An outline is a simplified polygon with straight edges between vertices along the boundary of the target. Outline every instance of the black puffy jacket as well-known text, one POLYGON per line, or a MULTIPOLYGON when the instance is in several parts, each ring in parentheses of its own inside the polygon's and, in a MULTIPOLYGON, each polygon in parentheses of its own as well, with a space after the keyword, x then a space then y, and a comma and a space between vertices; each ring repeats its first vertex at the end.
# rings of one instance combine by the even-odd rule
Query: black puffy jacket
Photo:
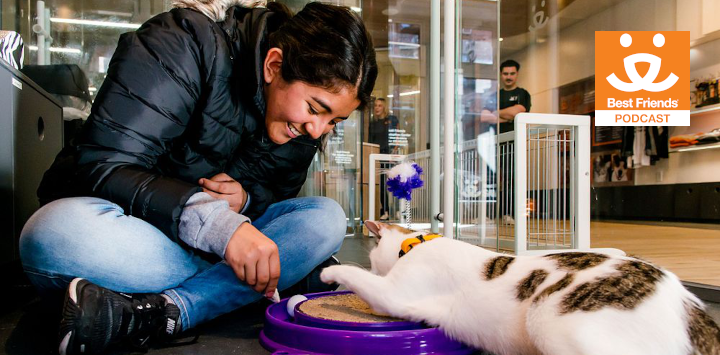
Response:
POLYGON ((175 9, 152 18, 136 31, 122 35, 88 119, 74 145, 63 150, 43 178, 38 193, 42 204, 68 196, 95 196, 117 203, 129 214, 150 222, 176 241, 179 217, 188 198, 200 190, 198 180, 224 172, 240 182, 250 195, 251 203, 245 214, 252 219, 261 215, 270 204, 296 196, 305 180, 307 171, 320 142, 306 136, 298 137, 283 145, 278 145, 269 140, 265 131, 262 65, 268 49, 267 38, 269 33, 278 27, 279 16, 268 10, 231 7, 224 22, 215 22, 199 12, 187 9, 175 9))

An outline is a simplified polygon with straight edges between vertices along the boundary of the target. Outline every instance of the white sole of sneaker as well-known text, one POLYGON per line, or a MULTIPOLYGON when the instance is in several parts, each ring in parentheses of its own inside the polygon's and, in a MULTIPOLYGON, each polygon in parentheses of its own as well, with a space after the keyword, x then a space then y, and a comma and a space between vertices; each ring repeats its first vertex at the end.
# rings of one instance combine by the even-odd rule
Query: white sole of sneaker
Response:
POLYGON ((84 279, 80 278, 76 278, 71 281, 71 282, 68 289, 69 295, 69 296, 72 300, 74 302, 77 304, 77 298, 76 289, 77 283, 84 279))
POLYGON ((71 331, 64 337, 59 346, 59 354, 62 355, 66 355, 66 353, 69 341, 72 334, 72 331, 71 331))

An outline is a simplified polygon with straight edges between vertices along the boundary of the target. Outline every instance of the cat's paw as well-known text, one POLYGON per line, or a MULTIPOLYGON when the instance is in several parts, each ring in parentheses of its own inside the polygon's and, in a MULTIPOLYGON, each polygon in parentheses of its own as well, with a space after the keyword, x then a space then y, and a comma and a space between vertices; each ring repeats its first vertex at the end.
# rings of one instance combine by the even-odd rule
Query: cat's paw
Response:
POLYGON ((336 266, 331 266, 324 269, 321 273, 320 277, 321 281, 328 284, 335 283, 341 283, 337 280, 338 272, 338 268, 342 268, 342 265, 334 265, 336 266))
POLYGON ((345 284, 348 279, 357 272, 358 268, 353 266, 345 265, 336 265, 324 268, 320 276, 321 280, 326 283, 334 283, 345 284))

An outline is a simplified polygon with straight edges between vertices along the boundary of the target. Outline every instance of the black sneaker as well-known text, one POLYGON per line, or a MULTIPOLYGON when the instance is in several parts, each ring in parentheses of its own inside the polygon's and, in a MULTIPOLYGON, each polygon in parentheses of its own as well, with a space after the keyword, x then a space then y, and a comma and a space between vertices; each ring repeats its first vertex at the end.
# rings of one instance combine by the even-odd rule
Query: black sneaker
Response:
POLYGON ((323 269, 327 267, 340 264, 339 260, 334 256, 331 257, 312 270, 311 273, 294 285, 284 290, 281 290, 282 293, 281 297, 291 297, 292 295, 313 293, 333 291, 340 287, 338 283, 327 284, 321 281, 320 276, 323 269))
POLYGON ((167 303, 166 299, 159 294, 127 294, 114 292, 96 285, 84 279, 76 278, 70 284, 66 294, 59 334, 59 351, 60 355, 77 354, 101 354, 109 345, 128 341, 135 346, 144 347, 149 339, 164 341, 174 338, 180 330, 178 325, 180 313, 178 307, 171 303, 167 303))

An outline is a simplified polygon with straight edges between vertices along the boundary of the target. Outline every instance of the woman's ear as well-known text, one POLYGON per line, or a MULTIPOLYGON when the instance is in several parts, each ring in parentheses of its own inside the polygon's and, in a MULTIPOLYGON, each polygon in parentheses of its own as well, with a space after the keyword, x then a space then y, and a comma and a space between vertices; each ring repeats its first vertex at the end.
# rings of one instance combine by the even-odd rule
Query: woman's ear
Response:
POLYGON ((267 54, 263 65, 264 79, 266 84, 270 84, 274 80, 281 78, 281 69, 283 56, 281 48, 274 47, 269 50, 267 54))

